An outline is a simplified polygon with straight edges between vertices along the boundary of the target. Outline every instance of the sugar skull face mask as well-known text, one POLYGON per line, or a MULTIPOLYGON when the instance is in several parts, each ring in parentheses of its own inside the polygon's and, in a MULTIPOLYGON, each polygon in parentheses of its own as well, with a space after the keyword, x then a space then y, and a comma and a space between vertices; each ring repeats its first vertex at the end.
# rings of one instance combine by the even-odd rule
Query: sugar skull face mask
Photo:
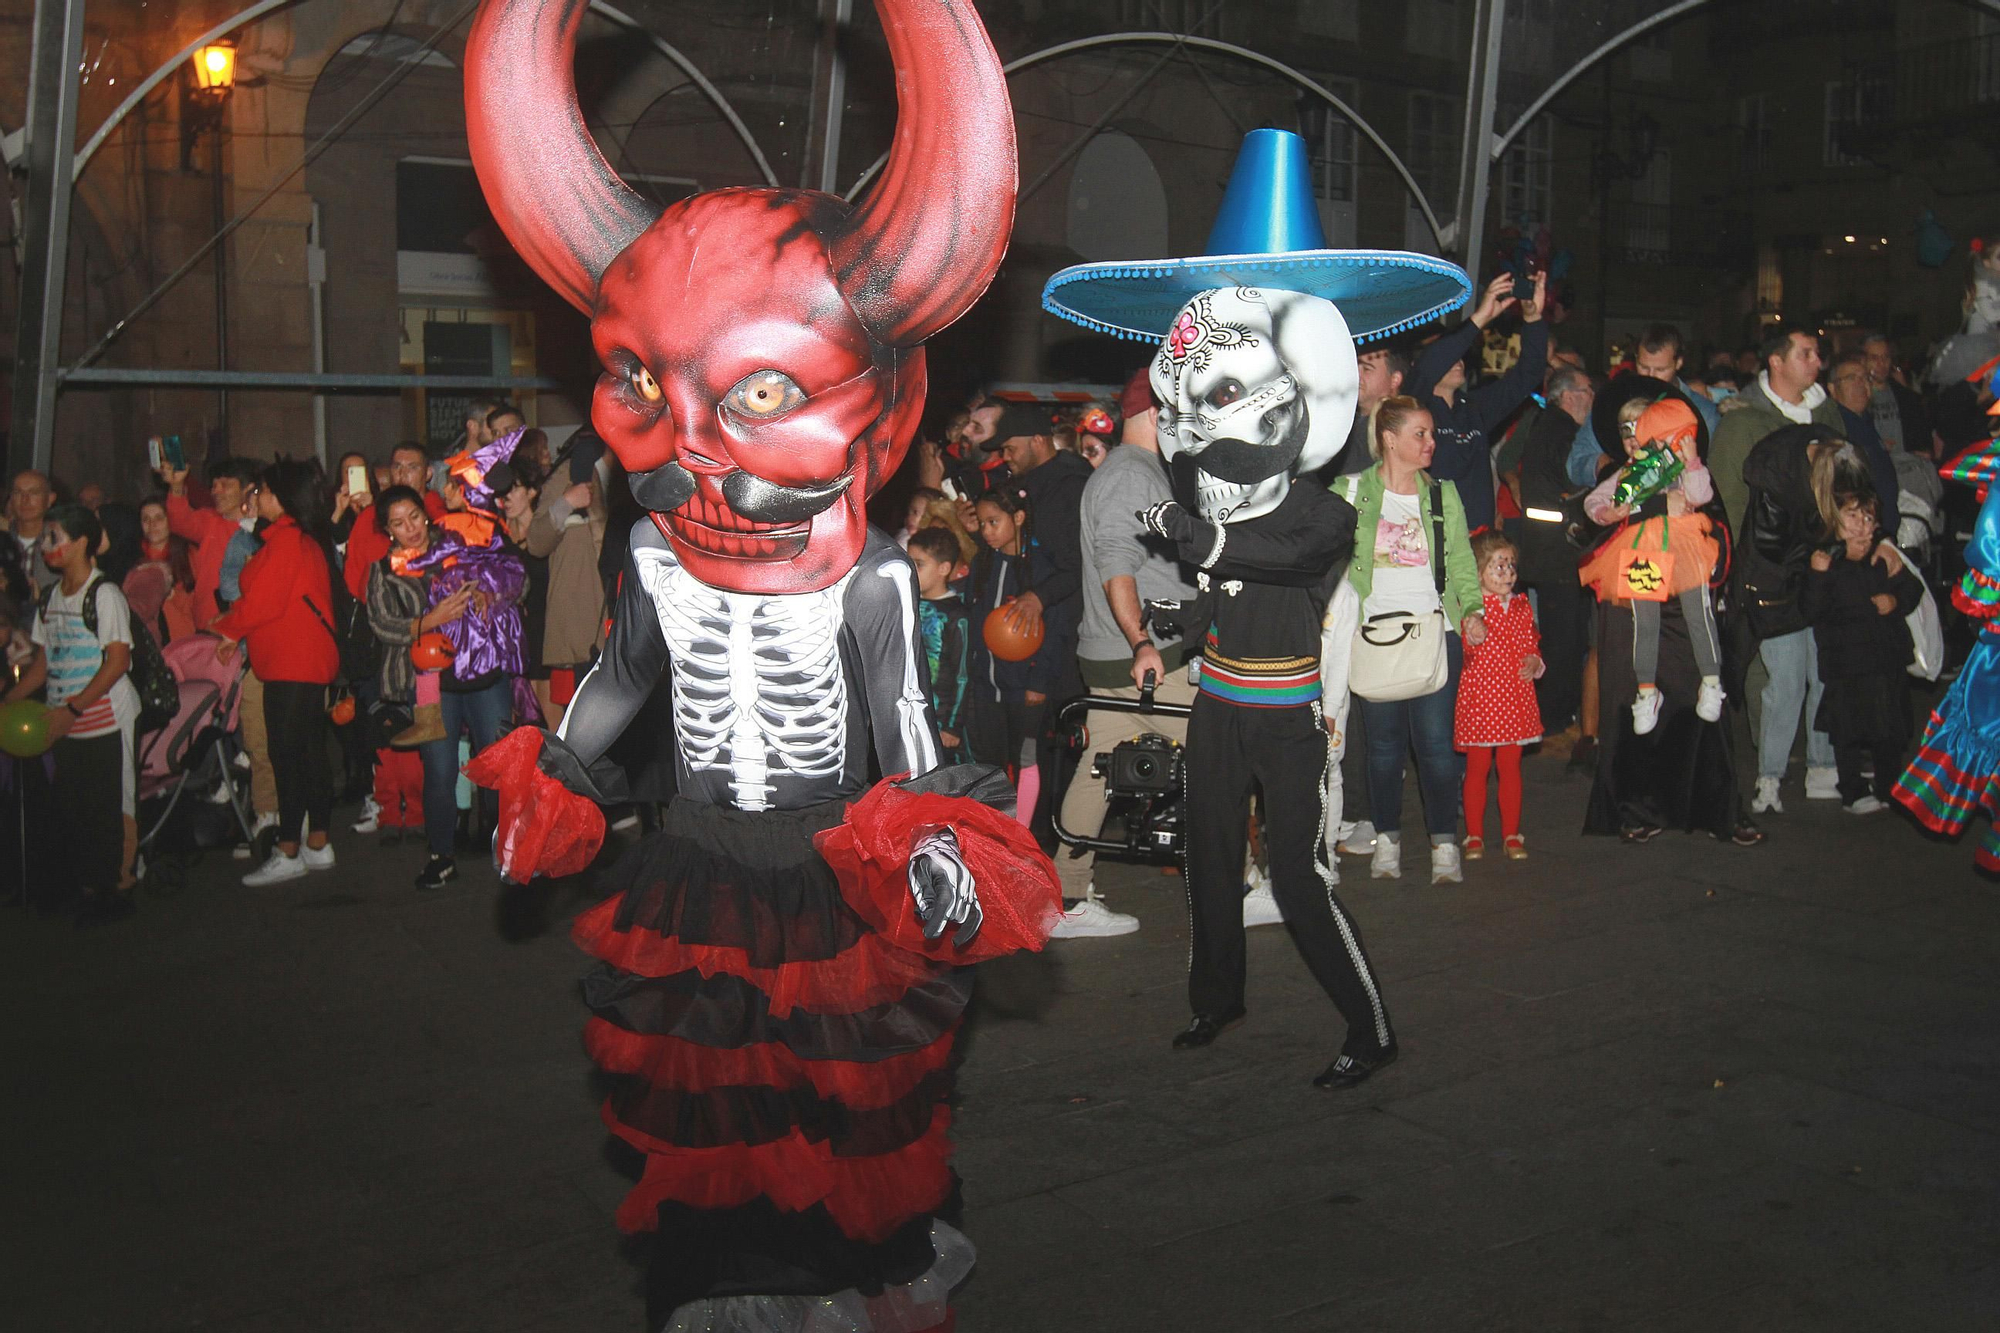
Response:
POLYGON ((468 136, 475 166, 495 215, 522 258, 592 321, 592 341, 602 367, 591 418, 685 567, 707 585, 747 593, 812 592, 832 585, 856 564, 866 533, 865 503, 902 461, 921 410, 925 381, 921 341, 958 318, 985 290, 1000 262, 1011 227, 1016 171, 1012 115, 998 61, 968 0, 877 0, 900 90, 899 124, 886 171, 860 206, 808 190, 718 190, 658 210, 622 183, 595 146, 576 103, 572 65, 585 0, 491 0, 481 8, 466 50, 468 136))
POLYGON ((1212 523, 1239 522, 1268 513, 1282 503, 1294 476, 1331 462, 1345 443, 1358 399, 1357 356, 1344 319, 1331 301, 1283 290, 1227 288, 1201 292, 1180 311, 1154 359, 1149 378, 1159 406, 1159 442, 1183 496, 1192 491, 1200 516, 1212 523))

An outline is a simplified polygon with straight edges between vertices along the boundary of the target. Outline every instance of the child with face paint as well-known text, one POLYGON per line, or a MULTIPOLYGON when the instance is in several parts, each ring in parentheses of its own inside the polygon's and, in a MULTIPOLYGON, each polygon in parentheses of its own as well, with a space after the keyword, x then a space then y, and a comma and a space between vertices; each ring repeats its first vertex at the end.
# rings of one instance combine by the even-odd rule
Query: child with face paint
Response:
POLYGON ((1473 539, 1472 552, 1478 568, 1486 635, 1477 645, 1467 643, 1455 708, 1454 745, 1466 755, 1463 807, 1467 831, 1463 853, 1465 860, 1478 860, 1485 854, 1484 829, 1489 769, 1497 773, 1503 844, 1508 859, 1524 859, 1527 854, 1520 826, 1522 803, 1521 761, 1524 746, 1541 740, 1539 709, 1532 683, 1545 672, 1528 597, 1516 591, 1518 549, 1503 536, 1489 531, 1473 539))
POLYGON ((31 637, 39 651, 4 698, 9 704, 46 689, 48 732, 53 741, 49 770, 53 813, 72 851, 58 859, 65 888, 77 894, 82 924, 114 920, 132 913, 131 853, 136 850, 134 741, 140 702, 129 673, 132 646, 129 605, 118 586, 98 573, 95 560, 105 534, 95 514, 79 505, 65 504, 50 509, 41 536, 39 556, 57 580, 44 594, 31 637))

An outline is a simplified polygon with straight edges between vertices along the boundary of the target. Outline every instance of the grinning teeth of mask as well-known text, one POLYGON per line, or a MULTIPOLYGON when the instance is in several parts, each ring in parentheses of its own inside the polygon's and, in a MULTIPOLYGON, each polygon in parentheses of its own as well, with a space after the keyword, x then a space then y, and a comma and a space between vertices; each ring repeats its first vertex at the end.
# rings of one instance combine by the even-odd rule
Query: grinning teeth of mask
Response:
POLYGON ((1255 487, 1216 479, 1205 473, 1199 473, 1197 487, 1197 505, 1204 519, 1217 522, 1224 521, 1234 510, 1248 500, 1255 487))

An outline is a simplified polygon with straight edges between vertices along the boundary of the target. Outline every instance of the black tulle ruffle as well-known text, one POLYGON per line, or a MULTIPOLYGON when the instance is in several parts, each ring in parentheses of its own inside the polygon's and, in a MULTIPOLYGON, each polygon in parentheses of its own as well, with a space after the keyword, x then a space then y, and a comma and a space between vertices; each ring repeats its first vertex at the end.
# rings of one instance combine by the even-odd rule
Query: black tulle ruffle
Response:
POLYGON ((933 1215, 955 1225, 962 1210, 955 1182, 950 1195, 936 1211, 912 1219, 881 1243, 870 1244, 847 1237, 822 1206, 799 1212, 783 1212, 764 1198, 735 1210, 701 1210, 670 1202, 659 1207, 654 1260, 646 1266, 649 1327, 660 1327, 676 1307, 704 1296, 761 1295, 830 1295, 850 1288, 872 1296, 887 1286, 912 1282, 927 1272, 936 1258, 930 1235, 933 1215))
POLYGON ((605 874, 600 887, 623 895, 612 923, 616 931, 648 930, 692 944, 743 950, 752 966, 767 968, 783 964, 830 959, 852 946, 868 929, 846 903, 835 875, 813 847, 813 836, 842 822, 846 801, 829 802, 795 811, 742 811, 683 798, 667 806, 660 830, 631 848, 605 874))
POLYGON ((899 1000, 849 1014, 825 1014, 796 1009, 784 1019, 771 1018, 763 993, 746 981, 723 973, 706 979, 693 970, 658 979, 639 976, 602 964, 583 979, 584 1001, 598 1017, 634 1033, 676 1037, 702 1046, 729 1048, 776 1041, 803 1059, 871 1063, 916 1051, 944 1036, 957 1024, 972 993, 973 970, 952 968, 907 991, 899 1000))
POLYGON ((817 1096, 812 1088, 726 1087, 697 1092, 652 1085, 630 1075, 605 1108, 619 1123, 659 1143, 686 1148, 707 1148, 733 1143, 763 1144, 797 1131, 809 1140, 826 1142, 838 1156, 868 1156, 894 1151, 919 1139, 930 1126, 936 1106, 951 1089, 951 1073, 940 1068, 925 1077, 906 1096, 882 1106, 862 1109, 817 1096))

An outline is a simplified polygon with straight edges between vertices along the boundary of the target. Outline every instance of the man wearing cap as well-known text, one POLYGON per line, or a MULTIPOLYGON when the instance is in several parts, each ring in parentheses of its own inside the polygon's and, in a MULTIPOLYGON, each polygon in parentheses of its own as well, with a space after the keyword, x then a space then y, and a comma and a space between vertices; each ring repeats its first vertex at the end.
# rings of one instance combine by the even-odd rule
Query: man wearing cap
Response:
MULTIPOLYGON (((1083 490, 1094 471, 1080 455, 1055 448, 1052 410, 1046 405, 1006 402, 997 414, 991 437, 980 444, 983 449, 1002 453, 1015 484, 1027 501, 1029 530, 1053 567, 1053 573, 1012 601, 1013 615, 1024 633, 1033 634, 1032 626, 1040 623, 1051 640, 1068 642, 1059 648, 1067 663, 1054 695, 1059 701, 1083 692, 1074 663, 1074 638, 1082 609, 1083 559, 1079 530, 1083 490)), ((1037 767, 1047 768, 1051 746, 1038 744, 1037 767)), ((1023 809, 1019 816, 1033 828, 1039 823, 1036 811, 1023 809)), ((1045 704, 1049 697, 1030 690, 1026 698, 1030 705, 1045 704)))
MULTIPOLYGON (((1171 483, 1159 457, 1155 409, 1146 369, 1135 373, 1121 396, 1122 433, 1082 490, 1080 526, 1083 610, 1077 657, 1083 684, 1091 693, 1137 700, 1147 674, 1153 675, 1158 703, 1191 705, 1195 691, 1184 670, 1186 650, 1178 638, 1151 633, 1142 623, 1142 607, 1149 601, 1185 602, 1196 594, 1186 568, 1156 542, 1150 543, 1137 513, 1172 499, 1171 483)), ((1081 756, 1061 803, 1063 828, 1092 836, 1101 830, 1106 807, 1103 779, 1092 775, 1090 758, 1140 735, 1157 734, 1184 745, 1187 729, 1185 718, 1097 710, 1086 719, 1091 755, 1081 756)), ((1094 852, 1055 858, 1067 910, 1056 937, 1123 935, 1138 929, 1137 917, 1108 911, 1094 890, 1094 852)))

